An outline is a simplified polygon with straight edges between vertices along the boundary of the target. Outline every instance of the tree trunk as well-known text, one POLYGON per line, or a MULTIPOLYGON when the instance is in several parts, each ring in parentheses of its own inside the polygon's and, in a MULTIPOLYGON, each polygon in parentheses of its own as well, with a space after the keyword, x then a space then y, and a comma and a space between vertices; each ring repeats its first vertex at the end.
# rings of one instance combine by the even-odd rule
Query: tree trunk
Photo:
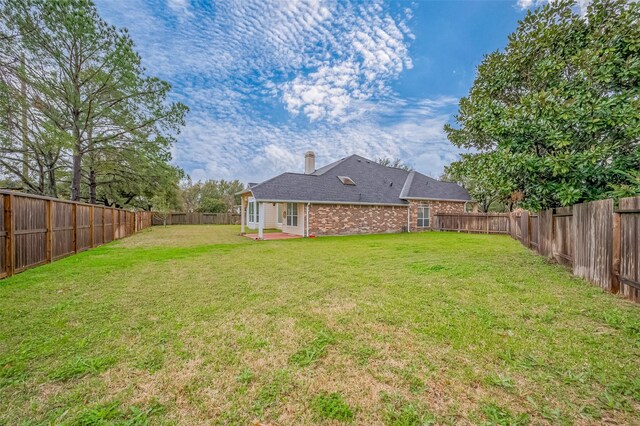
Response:
POLYGON ((73 155, 72 185, 71 186, 71 201, 79 201, 80 197, 81 173, 82 154, 80 153, 78 147, 73 155))
POLYGON ((90 170, 89 175, 89 203, 92 204, 97 204, 96 193, 97 184, 96 179, 96 174, 94 170, 90 170))
POLYGON ((55 170, 50 166, 46 172, 45 195, 52 197, 57 198, 57 192, 56 181, 55 170))

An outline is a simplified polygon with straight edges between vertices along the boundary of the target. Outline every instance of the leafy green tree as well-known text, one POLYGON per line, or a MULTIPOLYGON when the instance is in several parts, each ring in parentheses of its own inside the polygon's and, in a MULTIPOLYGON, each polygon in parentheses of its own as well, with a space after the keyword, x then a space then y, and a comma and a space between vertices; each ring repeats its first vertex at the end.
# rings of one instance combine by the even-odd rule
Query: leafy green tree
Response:
POLYGON ((445 168, 445 172, 442 179, 455 182, 466 188, 472 197, 478 204, 478 209, 482 212, 487 212, 497 205, 504 205, 511 211, 514 200, 515 183, 509 180, 509 176, 500 172, 500 165, 504 161, 497 152, 475 154, 463 154, 460 161, 454 162, 445 168))
POLYGON ((240 203, 240 196, 236 194, 244 189, 244 185, 238 180, 229 181, 225 180, 209 180, 194 183, 188 178, 181 186, 180 191, 181 191, 182 207, 183 211, 192 211, 216 213, 217 212, 227 212, 240 203))
POLYGON ((179 205, 178 198, 178 188, 177 187, 166 187, 157 191, 151 200, 151 203, 153 207, 154 214, 160 217, 163 222, 163 226, 166 226, 167 219, 171 213, 173 211, 177 210, 179 205))
POLYGON ((199 206, 200 198, 200 189, 201 185, 198 183, 194 184, 188 175, 185 180, 181 183, 180 188, 180 200, 183 212, 193 212, 197 210, 199 206))
POLYGON ((200 201, 200 204, 197 210, 198 212, 211 213, 224 213, 228 211, 228 207, 226 203, 222 200, 213 198, 205 198, 200 201))
POLYGON ((60 170, 64 167, 62 160, 63 149, 67 144, 69 139, 66 133, 57 129, 41 110, 42 105, 40 92, 30 84, 27 63, 31 58, 26 56, 22 40, 11 13, 12 9, 4 3, 0 4, 0 166, 18 181, 14 188, 33 193, 52 196, 58 196, 57 186, 60 170))
POLYGON ((38 110, 56 130, 68 136, 68 158, 70 165, 70 199, 77 200, 83 198, 83 183, 89 186, 86 196, 89 201, 96 202, 97 187, 101 184, 100 174, 124 164, 128 167, 119 167, 119 173, 124 180, 135 180, 141 175, 140 170, 152 163, 166 163, 170 158, 170 148, 183 123, 187 108, 183 104, 167 102, 170 85, 156 78, 147 76, 131 39, 125 30, 119 30, 102 20, 92 0, 6 0, 5 14, 9 26, 17 31, 19 43, 4 43, 3 48, 10 49, 3 56, 10 58, 20 53, 26 55, 25 70, 21 75, 33 92, 37 93, 38 110), (135 151, 142 151, 145 155, 136 155, 135 151))
MULTIPOLYGON (((468 96, 461 99, 456 117, 457 126, 446 125, 445 130, 451 142, 458 146, 497 155, 491 174, 497 174, 523 194, 523 205, 532 209, 566 205, 608 197, 616 187, 625 187, 631 192, 636 191, 631 172, 640 169, 640 16, 640 3, 617 0, 594 0, 583 17, 576 9, 574 1, 560 0, 528 13, 510 37, 506 49, 486 56, 478 69, 477 76, 468 96)), ((473 170, 474 154, 462 159, 473 170)), ((480 171, 475 169, 472 175, 477 177, 480 171)))

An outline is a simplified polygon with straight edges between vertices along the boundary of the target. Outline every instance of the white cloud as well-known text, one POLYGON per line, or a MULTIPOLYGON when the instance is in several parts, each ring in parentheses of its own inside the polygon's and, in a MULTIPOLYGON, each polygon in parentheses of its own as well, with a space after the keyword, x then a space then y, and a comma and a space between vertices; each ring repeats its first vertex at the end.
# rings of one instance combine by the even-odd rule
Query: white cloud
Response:
MULTIPOLYGON (((407 40, 411 34, 403 20, 397 21, 387 14, 380 14, 380 5, 376 3, 359 8, 357 12, 332 22, 332 28, 338 29, 333 32, 331 41, 340 46, 336 55, 316 66, 313 72, 299 74, 292 80, 281 84, 282 98, 288 110, 295 114, 304 113, 310 120, 327 119, 334 121, 341 121, 358 116, 360 112, 355 107, 357 101, 365 100, 388 93, 387 83, 399 75, 403 70, 412 68, 412 64, 408 51, 407 40)), ((411 16, 406 11, 404 15, 411 16)))
POLYGON ((530 7, 534 4, 534 0, 518 0, 518 2, 517 3, 520 8, 525 9, 529 8, 530 7))
POLYGON ((446 97, 417 100, 397 99, 390 88, 391 82, 412 66, 408 45, 413 38, 408 24, 412 11, 408 8, 393 16, 384 2, 341 2, 310 0, 276 2, 237 0, 212 3, 203 13, 187 0, 167 0, 166 17, 144 0, 97 0, 100 11, 111 23, 129 28, 149 72, 174 84, 173 99, 186 103, 192 109, 174 151, 174 161, 196 180, 208 178, 241 179, 245 182, 263 180, 283 171, 302 171, 304 151, 315 150, 320 165, 354 153, 374 159, 381 156, 402 158, 421 171, 437 176, 447 161, 456 157, 457 150, 447 142, 442 127, 449 120, 451 109, 458 100, 446 97))
POLYGON ((194 16, 190 9, 190 4, 189 0, 167 0, 167 5, 180 19, 192 17, 194 16))
MULTIPOLYGON (((542 6, 547 3, 552 3, 558 0, 518 0, 517 5, 522 9, 527 9, 533 7, 537 7, 542 6)), ((576 3, 577 8, 581 15, 585 14, 589 5, 593 0, 577 0, 576 3)))
POLYGON ((240 179, 244 181, 261 181, 283 172, 302 172, 304 154, 308 149, 316 152, 318 166, 355 153, 374 159, 381 157, 400 158, 414 166, 417 170, 436 177, 440 175, 445 165, 457 158, 458 150, 447 141, 442 128, 449 118, 448 110, 458 101, 454 98, 427 99, 410 101, 390 98, 357 119, 342 123, 319 123, 303 130, 293 125, 276 125, 263 120, 240 118, 233 120, 214 120, 204 115, 195 116, 190 119, 177 155, 178 163, 191 165, 193 179, 213 178, 240 179), (381 118, 394 110, 395 122, 380 125, 381 118))

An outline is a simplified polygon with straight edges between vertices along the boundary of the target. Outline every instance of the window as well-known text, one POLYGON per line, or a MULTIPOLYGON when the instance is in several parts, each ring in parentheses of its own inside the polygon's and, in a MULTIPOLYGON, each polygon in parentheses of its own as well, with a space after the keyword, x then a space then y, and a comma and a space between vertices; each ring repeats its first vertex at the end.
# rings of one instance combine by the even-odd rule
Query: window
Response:
POLYGON ((256 202, 249 202, 248 205, 248 222, 252 223, 256 223, 259 222, 259 214, 256 202))
POLYGON ((287 227, 288 226, 296 227, 298 224, 298 217, 297 204, 293 203, 287 203, 286 220, 287 227))
POLYGON ((417 226, 420 228, 426 228, 430 226, 430 209, 429 205, 421 205, 418 207, 418 211, 417 226))
POLYGON ((345 185, 355 185, 355 183, 350 177, 344 176, 338 176, 339 180, 345 185))
POLYGON ((278 225, 282 224, 283 215, 282 214, 282 205, 281 203, 277 203, 276 205, 277 223, 278 225))
POLYGON ((248 207, 248 222, 253 223, 255 223, 255 203, 253 202, 249 202, 248 207))

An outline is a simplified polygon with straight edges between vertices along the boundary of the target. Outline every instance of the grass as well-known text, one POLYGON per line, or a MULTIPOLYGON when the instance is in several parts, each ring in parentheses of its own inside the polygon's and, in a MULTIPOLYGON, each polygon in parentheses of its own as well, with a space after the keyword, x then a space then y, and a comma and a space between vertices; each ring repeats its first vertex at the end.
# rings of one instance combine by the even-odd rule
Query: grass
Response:
POLYGON ((570 275, 564 268, 549 263, 507 237, 442 233, 342 237, 256 242, 238 236, 238 226, 176 226, 153 228, 135 236, 0 281, 0 424, 253 424, 256 420, 279 425, 338 423, 405 425, 446 424, 638 424, 640 419, 640 308, 570 275))

